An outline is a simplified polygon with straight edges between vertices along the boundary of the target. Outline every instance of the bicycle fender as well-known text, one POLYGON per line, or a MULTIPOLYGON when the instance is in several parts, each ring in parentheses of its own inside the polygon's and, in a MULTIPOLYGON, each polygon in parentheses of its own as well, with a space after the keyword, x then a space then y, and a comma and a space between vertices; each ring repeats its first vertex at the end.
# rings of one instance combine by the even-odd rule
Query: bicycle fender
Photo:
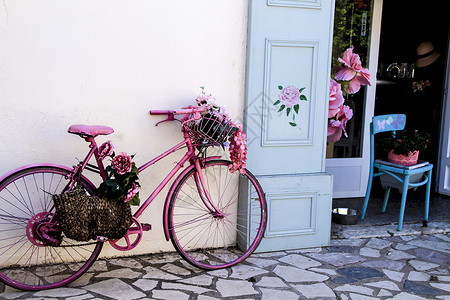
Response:
MULTIPOLYGON (((169 211, 169 206, 170 200, 174 192, 176 187, 184 176, 196 166, 192 163, 190 166, 186 168, 180 173, 172 184, 167 194, 166 199, 164 204, 163 217, 163 223, 164 234, 167 242, 170 238, 169 229, 168 219, 169 211)), ((221 156, 212 156, 206 158, 206 161, 216 160, 221 158, 221 156)))

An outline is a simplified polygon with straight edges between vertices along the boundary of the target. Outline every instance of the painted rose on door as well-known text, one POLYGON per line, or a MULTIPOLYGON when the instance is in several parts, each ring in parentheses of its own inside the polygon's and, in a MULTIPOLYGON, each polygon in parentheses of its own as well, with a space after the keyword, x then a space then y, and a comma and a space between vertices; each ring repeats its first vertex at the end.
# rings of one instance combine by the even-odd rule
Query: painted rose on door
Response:
POLYGON ((278 100, 274 102, 275 106, 279 107, 278 112, 283 112, 285 110, 286 116, 289 120, 288 123, 293 127, 297 127, 296 117, 300 110, 300 101, 307 101, 307 97, 301 93, 306 89, 304 88, 298 88, 292 85, 289 85, 285 87, 279 85, 278 88, 280 91, 278 95, 278 100))

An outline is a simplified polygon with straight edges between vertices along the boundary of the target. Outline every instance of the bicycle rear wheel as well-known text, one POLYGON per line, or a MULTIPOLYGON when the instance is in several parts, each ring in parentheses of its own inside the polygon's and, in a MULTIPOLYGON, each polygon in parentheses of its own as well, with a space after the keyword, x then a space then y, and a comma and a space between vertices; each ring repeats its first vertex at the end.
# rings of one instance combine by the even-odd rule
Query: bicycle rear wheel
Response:
MULTIPOLYGON (((51 194, 61 193, 68 183, 70 171, 56 166, 37 166, 23 169, 12 174, 0 182, 0 279, 3 283, 22 290, 40 290, 59 287, 67 284, 77 279, 92 265, 102 249, 103 243, 92 241, 88 243, 83 243, 65 238, 58 224, 54 219, 54 208, 51 194)), ((93 194, 95 188, 88 182, 82 179, 81 184, 89 194, 93 194)))
POLYGON ((256 178, 246 168, 242 174, 238 172, 231 173, 228 167, 232 162, 224 160, 213 160, 207 162, 203 168, 203 175, 208 192, 214 205, 219 211, 218 213, 207 207, 204 202, 206 198, 199 183, 197 170, 193 168, 179 181, 170 199, 168 220, 170 237, 173 244, 178 253, 191 264, 197 267, 208 270, 218 269, 232 266, 246 259, 258 246, 264 234, 267 218, 267 213, 265 197, 263 191, 256 178))

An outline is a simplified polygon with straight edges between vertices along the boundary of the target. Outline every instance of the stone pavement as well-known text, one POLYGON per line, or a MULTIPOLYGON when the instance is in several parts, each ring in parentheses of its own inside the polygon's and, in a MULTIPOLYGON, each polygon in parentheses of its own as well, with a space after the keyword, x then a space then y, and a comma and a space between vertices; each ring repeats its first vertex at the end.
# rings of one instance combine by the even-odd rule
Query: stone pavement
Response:
POLYGON ((32 292, 17 291, 6 286, 0 295, 0 299, 69 299, 73 300, 94 299, 166 299, 174 300, 247 299, 335 299, 354 300, 377 299, 450 299, 450 222, 429 223, 429 228, 422 228, 420 224, 405 224, 405 229, 400 233, 395 231, 395 225, 378 226, 350 231, 341 230, 337 238, 331 240, 331 245, 327 247, 254 254, 247 261, 229 269, 213 271, 202 271, 187 264, 176 253, 157 254, 126 258, 119 258, 97 261, 91 269, 78 280, 67 287, 44 291, 32 292))

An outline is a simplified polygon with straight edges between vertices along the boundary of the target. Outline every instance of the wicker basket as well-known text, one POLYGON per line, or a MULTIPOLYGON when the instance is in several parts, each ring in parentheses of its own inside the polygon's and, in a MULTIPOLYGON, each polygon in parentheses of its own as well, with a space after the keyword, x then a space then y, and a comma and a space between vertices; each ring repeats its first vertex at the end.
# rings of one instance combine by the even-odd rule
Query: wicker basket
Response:
POLYGON ((124 202, 114 201, 99 197, 87 195, 86 191, 82 188, 77 188, 73 190, 59 195, 53 195, 54 204, 61 228, 66 237, 78 241, 86 241, 101 236, 113 239, 118 239, 122 237, 126 234, 131 223, 131 208, 129 204, 124 202))
POLYGON ((185 116, 182 121, 183 126, 190 136, 192 142, 198 146, 206 146, 221 145, 228 140, 228 137, 237 129, 228 122, 211 113, 207 113, 199 118, 194 116, 193 114, 185 116))

